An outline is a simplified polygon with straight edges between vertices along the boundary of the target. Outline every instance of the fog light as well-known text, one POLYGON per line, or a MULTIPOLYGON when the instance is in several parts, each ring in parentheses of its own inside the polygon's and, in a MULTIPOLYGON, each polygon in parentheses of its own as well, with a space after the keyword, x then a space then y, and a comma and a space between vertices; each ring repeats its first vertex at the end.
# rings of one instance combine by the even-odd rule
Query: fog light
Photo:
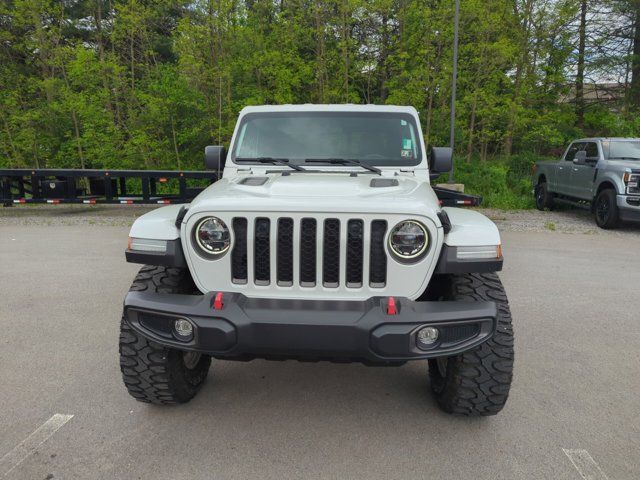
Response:
POLYGON ((188 321, 184 319, 177 319, 174 324, 174 329, 177 336, 181 339, 186 340, 190 338, 193 334, 193 325, 188 321))
POLYGON ((438 329, 433 327, 426 327, 421 329, 417 332, 416 341, 418 348, 430 348, 437 341, 439 334, 438 329))

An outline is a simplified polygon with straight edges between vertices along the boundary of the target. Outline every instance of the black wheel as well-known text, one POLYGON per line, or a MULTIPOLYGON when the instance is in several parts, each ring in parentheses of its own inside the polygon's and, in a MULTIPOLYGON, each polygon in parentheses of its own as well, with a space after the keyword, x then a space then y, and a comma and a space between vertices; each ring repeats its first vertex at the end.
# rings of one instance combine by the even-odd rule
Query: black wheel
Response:
POLYGON ((616 199, 616 192, 611 189, 607 189, 600 192, 595 199, 594 210, 594 214, 596 223, 600 228, 607 229, 615 229, 619 224, 619 214, 616 199))
POLYGON ((501 411, 507 400, 511 384, 514 360, 514 341, 510 311, 506 294, 498 276, 494 273, 450 275, 450 287, 445 299, 455 300, 494 301, 498 309, 498 324, 495 336, 475 349, 454 357, 429 360, 429 373, 432 389, 440 406, 445 412, 465 416, 487 416, 494 415, 501 411))
POLYGON ((547 209, 551 210, 553 207, 553 196, 548 190, 546 182, 542 182, 536 186, 535 191, 535 198, 536 208, 541 211, 547 209))
MULTIPOLYGON (((210 356, 167 348, 146 339, 132 329, 123 316, 121 322, 119 346, 120 362, 124 383, 130 395, 141 402, 165 405, 170 404, 184 403, 193 398, 202 386, 207 376, 211 362, 210 356)), ((130 291, 146 291, 162 293, 195 294, 196 289, 187 270, 157 266, 145 266, 140 270, 131 287, 130 291)))

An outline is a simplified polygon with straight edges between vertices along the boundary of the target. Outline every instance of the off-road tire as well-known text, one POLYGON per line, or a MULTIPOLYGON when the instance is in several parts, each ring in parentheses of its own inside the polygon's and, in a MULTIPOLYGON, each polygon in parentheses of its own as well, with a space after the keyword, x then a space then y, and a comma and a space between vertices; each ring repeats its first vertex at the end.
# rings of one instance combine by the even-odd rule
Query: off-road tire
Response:
POLYGON ((596 223, 601 229, 614 229, 618 227, 620 222, 619 217, 619 210, 617 206, 616 193, 614 189, 605 189, 599 193, 594 201, 594 205, 593 210, 596 223))
MULTIPOLYGON (((185 403, 192 399, 202 386, 207 376, 211 362, 211 357, 206 355, 199 356, 175 349, 167 348, 148 340, 134 331, 122 315, 119 344, 120 364, 124 383, 130 395, 141 402, 163 405, 185 403)), ((133 281, 130 291, 144 291, 161 293, 190 294, 198 293, 187 270, 158 266, 144 266, 133 281)))
POLYGON ((432 389, 441 408, 448 413, 465 416, 491 416, 501 411, 507 400, 511 384, 514 360, 514 341, 510 311, 506 294, 498 276, 494 273, 473 273, 449 276, 449 291, 444 298, 449 300, 492 301, 496 303, 498 312, 498 321, 497 330, 493 337, 475 349, 454 357, 429 360, 429 373, 432 389))
POLYGON ((541 182, 536 186, 535 191, 535 203, 538 210, 544 211, 545 209, 549 210, 553 209, 554 204, 553 199, 553 194, 548 191, 547 182, 541 182))

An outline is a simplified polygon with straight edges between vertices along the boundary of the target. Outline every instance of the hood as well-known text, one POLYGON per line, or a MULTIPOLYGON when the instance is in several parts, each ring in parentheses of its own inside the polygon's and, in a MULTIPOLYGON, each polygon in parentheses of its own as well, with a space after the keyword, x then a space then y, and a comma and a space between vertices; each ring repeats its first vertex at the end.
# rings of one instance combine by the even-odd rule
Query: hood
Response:
POLYGON ((397 176, 391 177, 366 174, 351 176, 347 172, 334 173, 292 173, 286 176, 279 173, 263 175, 252 175, 224 178, 207 188, 191 204, 189 213, 225 211, 266 211, 368 213, 400 213, 433 216, 440 210, 438 200, 428 182, 412 176, 397 176))
POLYGON ((640 171, 640 161, 636 160, 608 160, 607 165, 607 169, 623 172, 627 169, 634 171, 640 171))

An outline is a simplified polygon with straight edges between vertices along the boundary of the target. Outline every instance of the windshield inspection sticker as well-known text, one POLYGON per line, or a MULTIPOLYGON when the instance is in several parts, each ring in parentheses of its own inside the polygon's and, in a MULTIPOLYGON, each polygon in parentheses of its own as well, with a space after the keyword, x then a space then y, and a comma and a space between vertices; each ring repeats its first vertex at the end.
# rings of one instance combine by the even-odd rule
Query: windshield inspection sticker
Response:
POLYGON ((410 150, 412 147, 412 143, 411 139, 403 139, 402 148, 404 150, 410 150))
POLYGON ((401 157, 404 158, 412 158, 412 150, 403 149, 402 151, 401 149, 401 157))

